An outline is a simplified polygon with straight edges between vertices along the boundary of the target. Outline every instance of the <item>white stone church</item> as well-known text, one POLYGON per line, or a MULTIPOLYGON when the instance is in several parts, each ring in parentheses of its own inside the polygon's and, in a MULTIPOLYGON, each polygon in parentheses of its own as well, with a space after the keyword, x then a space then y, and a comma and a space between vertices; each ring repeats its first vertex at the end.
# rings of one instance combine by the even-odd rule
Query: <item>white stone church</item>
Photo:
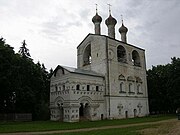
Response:
POLYGON ((50 119, 54 121, 76 122, 82 120, 88 120, 117 119, 137 117, 145 116, 149 114, 148 99, 147 86, 146 73, 145 50, 134 45, 127 43, 126 35, 128 30, 124 25, 122 20, 122 25, 119 29, 121 36, 121 41, 115 39, 115 26, 117 22, 115 18, 112 17, 111 13, 105 21, 108 29, 108 36, 104 35, 101 35, 101 25, 102 19, 96 11, 96 15, 92 19, 95 29, 95 34, 88 34, 78 46, 77 49, 77 68, 68 67, 60 65, 57 66, 52 75, 50 85, 50 110, 51 114, 50 119))

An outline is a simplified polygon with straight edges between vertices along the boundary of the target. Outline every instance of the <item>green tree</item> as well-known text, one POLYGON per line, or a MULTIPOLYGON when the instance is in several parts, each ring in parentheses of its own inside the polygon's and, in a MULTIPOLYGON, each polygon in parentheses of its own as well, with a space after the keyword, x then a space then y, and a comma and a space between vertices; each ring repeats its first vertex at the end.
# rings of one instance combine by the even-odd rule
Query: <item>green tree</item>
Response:
POLYGON ((180 105, 180 63, 180 59, 174 57, 173 59, 172 57, 172 62, 170 64, 164 65, 153 66, 152 69, 150 69, 147 71, 148 77, 147 76, 148 86, 148 92, 149 98, 150 112, 169 113, 173 113, 180 105))
POLYGON ((15 55, 12 47, 9 45, 5 43, 5 39, 1 38, 0 39, 0 87, 1 85, 0 94, 0 112, 8 111, 12 111, 12 104, 10 99, 11 99, 13 93, 13 89, 11 77, 13 74, 13 67, 11 63, 15 62, 14 61, 14 57, 13 56, 15 55))
POLYGON ((33 118, 34 120, 41 119, 48 119, 49 115, 49 111, 48 107, 49 103, 49 77, 48 79, 49 74, 46 70, 46 69, 43 63, 42 66, 39 61, 36 65, 30 57, 29 50, 26 46, 25 40, 24 39, 23 44, 18 54, 16 54, 11 46, 5 43, 5 41, 2 37, 0 40, 0 83, 1 87, 0 92, 0 113, 12 113, 16 111, 16 113, 31 113, 33 114, 33 118))
POLYGON ((19 53, 23 58, 27 58, 31 57, 29 51, 30 50, 26 47, 27 45, 25 41, 26 40, 23 40, 22 45, 20 48, 19 53))

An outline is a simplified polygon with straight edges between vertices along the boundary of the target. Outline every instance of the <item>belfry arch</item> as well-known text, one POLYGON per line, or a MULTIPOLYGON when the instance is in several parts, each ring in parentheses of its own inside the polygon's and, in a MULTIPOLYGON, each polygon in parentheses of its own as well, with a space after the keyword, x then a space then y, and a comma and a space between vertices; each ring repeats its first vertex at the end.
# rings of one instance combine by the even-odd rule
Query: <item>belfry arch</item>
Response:
POLYGON ((84 50, 83 55, 83 63, 84 61, 83 65, 85 65, 83 66, 91 64, 91 44, 88 44, 84 50))
POLYGON ((140 58, 139 54, 135 49, 132 53, 132 62, 134 66, 140 66, 140 58))
POLYGON ((117 47, 117 58, 118 62, 121 62, 126 63, 127 61, 126 55, 126 51, 124 47, 120 45, 117 47))

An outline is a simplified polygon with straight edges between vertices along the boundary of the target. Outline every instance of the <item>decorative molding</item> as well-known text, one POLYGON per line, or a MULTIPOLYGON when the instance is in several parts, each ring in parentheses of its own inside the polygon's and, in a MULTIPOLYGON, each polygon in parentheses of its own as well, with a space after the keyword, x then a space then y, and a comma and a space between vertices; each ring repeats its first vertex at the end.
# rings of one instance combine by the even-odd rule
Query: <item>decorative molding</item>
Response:
POLYGON ((136 76, 135 79, 136 79, 136 83, 142 83, 142 79, 141 78, 136 76))
POLYGON ((126 81, 125 76, 121 74, 122 75, 119 75, 118 79, 121 80, 126 81))
POLYGON ((134 77, 130 76, 128 76, 127 79, 127 81, 130 81, 135 82, 135 81, 134 77))

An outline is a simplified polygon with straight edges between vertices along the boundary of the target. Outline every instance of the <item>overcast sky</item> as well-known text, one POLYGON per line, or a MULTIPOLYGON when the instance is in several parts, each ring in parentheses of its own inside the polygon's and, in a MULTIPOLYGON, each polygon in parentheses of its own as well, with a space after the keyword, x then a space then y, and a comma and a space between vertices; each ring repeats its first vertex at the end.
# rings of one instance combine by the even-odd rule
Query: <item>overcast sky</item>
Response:
POLYGON ((104 21, 108 16, 108 7, 107 3, 111 4, 112 15, 118 22, 116 26, 116 39, 120 40, 120 35, 118 30, 121 25, 121 13, 123 16, 125 25, 129 30, 127 35, 128 43, 138 46, 146 50, 147 68, 161 64, 168 64, 173 56, 180 57, 180 0, 95 0, 97 1, 89 0, 0 0, 0 36, 6 39, 6 43, 10 44, 15 50, 17 53, 24 39, 25 39, 31 55, 35 62, 39 61, 45 64, 47 69, 54 68, 59 64, 69 66, 76 67, 77 56, 76 49, 80 42, 85 38, 88 33, 94 33, 94 26, 91 20, 95 13, 95 3, 98 3, 98 14, 102 17, 101 30, 103 35, 107 35, 107 28, 104 21))

